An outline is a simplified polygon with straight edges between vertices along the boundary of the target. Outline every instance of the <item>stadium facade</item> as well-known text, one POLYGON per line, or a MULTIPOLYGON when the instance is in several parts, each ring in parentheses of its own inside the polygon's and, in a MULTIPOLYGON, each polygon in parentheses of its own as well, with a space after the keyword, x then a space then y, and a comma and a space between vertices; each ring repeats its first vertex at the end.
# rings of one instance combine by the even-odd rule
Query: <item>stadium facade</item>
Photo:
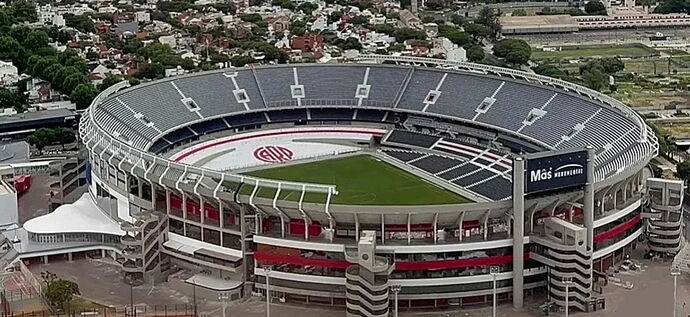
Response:
MULTIPOLYGON (((93 238, 112 239, 123 233, 117 257, 126 278, 140 283, 164 279, 171 267, 186 267, 226 283, 213 284, 243 297, 265 292, 268 283, 271 295, 292 302, 343 306, 351 316, 386 316, 395 294, 401 307, 432 308, 490 303, 495 280, 498 300, 522 307, 524 294, 540 294, 538 300, 564 306, 567 286, 570 306, 586 312, 604 307, 595 280, 634 247, 652 216, 659 231, 676 216, 659 217, 659 213, 675 210, 683 189, 658 183, 651 209, 646 201, 644 167, 659 152, 656 136, 636 113, 610 97, 572 83, 519 71, 475 64, 401 57, 361 56, 358 63, 330 65, 290 65, 229 69, 166 79, 131 87, 122 82, 101 93, 82 117, 79 136, 89 150, 89 195, 101 213, 121 226, 93 238), (351 152, 364 153, 468 199, 470 203, 419 205, 338 204, 339 188, 332 184, 306 183, 259 178, 242 173, 249 169, 343 156, 351 152), (310 151, 324 143, 348 148, 301 155, 287 145, 262 143, 249 153, 256 159, 253 165, 225 155, 245 155, 238 144, 253 145, 256 139, 298 135, 308 135, 310 151), (538 188, 520 181, 526 177, 553 177, 585 177, 583 182, 538 188), (536 173, 529 163, 552 153, 566 153, 540 162, 543 174, 536 173), (526 193, 514 200, 513 193, 526 193)), ((676 238, 659 244, 660 252, 677 252, 676 238)))

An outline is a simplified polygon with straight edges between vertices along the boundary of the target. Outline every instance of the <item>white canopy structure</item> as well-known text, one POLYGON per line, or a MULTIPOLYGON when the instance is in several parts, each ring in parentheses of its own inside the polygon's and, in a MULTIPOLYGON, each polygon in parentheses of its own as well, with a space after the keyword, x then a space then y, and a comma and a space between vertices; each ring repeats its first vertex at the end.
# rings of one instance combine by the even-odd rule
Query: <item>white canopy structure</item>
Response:
POLYGON ((78 200, 71 204, 62 205, 51 213, 28 220, 23 226, 26 231, 36 234, 84 233, 92 233, 114 235, 120 236, 126 234, 120 228, 118 223, 107 215, 101 212, 89 194, 85 192, 78 200))

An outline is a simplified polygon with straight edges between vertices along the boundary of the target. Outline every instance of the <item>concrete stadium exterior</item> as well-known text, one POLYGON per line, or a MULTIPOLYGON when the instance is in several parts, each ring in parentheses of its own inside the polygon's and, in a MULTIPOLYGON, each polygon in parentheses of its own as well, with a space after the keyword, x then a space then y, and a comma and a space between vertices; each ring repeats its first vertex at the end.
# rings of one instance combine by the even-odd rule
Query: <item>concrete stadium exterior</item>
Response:
MULTIPOLYGON (((271 296, 291 301, 343 306, 351 316, 383 316, 388 314, 393 287, 401 306, 432 308, 490 303, 494 280, 499 301, 513 301, 515 307, 522 307, 521 294, 547 292, 545 301, 564 306, 564 278, 571 279, 569 306, 585 311, 603 308, 603 300, 597 297, 596 279, 633 247, 644 230, 645 192, 644 166, 659 152, 657 139, 638 114, 612 98, 568 82, 519 71, 469 63, 454 63, 441 60, 369 55, 358 57, 358 63, 330 65, 287 65, 222 70, 175 77, 127 88, 127 83, 119 83, 100 94, 82 117, 79 135, 89 151, 89 192, 96 205, 125 231, 117 257, 126 278, 140 283, 164 279, 171 266, 187 267, 219 279, 215 286, 198 285, 216 291, 229 291, 240 297, 265 292, 269 276, 271 296), (339 189, 332 185, 276 181, 186 164, 170 158, 172 154, 223 136, 294 128, 300 126, 379 129, 386 132, 372 137, 369 154, 475 200, 468 204, 420 206, 360 206, 332 204, 339 189), (561 151, 592 146, 593 206, 583 206, 585 195, 580 189, 560 190, 524 197, 524 254, 513 254, 514 241, 512 169, 514 159, 526 153, 561 151), (522 274, 513 274, 513 260, 525 261, 522 274), (288 191, 299 193, 289 200, 279 199, 288 191), (323 197, 323 201, 306 201, 307 194, 323 197), (590 227, 583 221, 592 209, 590 227), (581 244, 589 234, 591 246, 581 244)), ((677 252, 678 245, 661 243, 659 252, 677 252)))

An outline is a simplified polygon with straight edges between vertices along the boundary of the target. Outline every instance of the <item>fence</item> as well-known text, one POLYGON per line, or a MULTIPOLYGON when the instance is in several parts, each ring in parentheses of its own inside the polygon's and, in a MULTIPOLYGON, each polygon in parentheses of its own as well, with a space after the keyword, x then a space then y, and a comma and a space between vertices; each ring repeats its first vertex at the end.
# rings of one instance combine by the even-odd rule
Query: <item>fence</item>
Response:
MULTIPOLYGON (((72 310, 68 309, 52 313, 50 311, 30 312, 21 312, 3 313, 0 317, 46 317, 69 316, 81 316, 104 317, 110 316, 117 317, 194 317, 194 305, 190 304, 182 305, 160 305, 148 306, 142 305, 136 306, 136 312, 134 315, 130 306, 112 308, 110 307, 72 310)), ((199 317, 206 317, 200 314, 199 317)))
POLYGON ((38 281, 34 275, 23 262, 24 261, 18 261, 19 265, 20 272, 21 272, 25 280, 32 288, 35 291, 39 294, 42 294, 42 286, 40 282, 38 281))

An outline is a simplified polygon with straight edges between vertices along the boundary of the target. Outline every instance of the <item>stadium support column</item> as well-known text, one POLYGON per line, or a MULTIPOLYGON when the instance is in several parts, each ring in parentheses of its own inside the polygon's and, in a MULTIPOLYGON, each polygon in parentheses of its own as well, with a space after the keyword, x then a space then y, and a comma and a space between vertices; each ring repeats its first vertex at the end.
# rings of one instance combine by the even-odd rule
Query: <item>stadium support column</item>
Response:
POLYGON ((514 171, 513 176, 513 263, 513 307, 520 310, 523 306, 523 300, 524 294, 523 287, 524 275, 523 277, 524 267, 524 200, 525 184, 524 180, 525 170, 525 160, 521 157, 514 159, 513 167, 514 171))
POLYGON ((586 243, 589 250, 593 252, 594 221, 594 150, 592 146, 587 146, 587 165, 586 169, 587 175, 587 182, 584 191, 584 204, 583 208, 584 218, 584 224, 587 231, 587 238, 586 243))

